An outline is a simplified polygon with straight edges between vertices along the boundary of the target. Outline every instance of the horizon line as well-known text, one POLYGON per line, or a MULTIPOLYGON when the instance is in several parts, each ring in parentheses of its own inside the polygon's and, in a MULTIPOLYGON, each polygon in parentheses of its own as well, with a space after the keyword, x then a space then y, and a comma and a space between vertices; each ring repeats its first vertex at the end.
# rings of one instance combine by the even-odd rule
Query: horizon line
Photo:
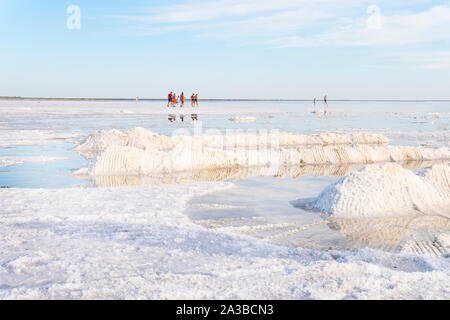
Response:
MULTIPOLYGON (((32 100, 55 101, 136 101, 136 98, 91 98, 55 97, 32 97, 10 96, 0 96, 0 100, 18 100, 16 101, 25 100, 23 101, 32 100)), ((305 99, 301 98, 290 99, 286 98, 269 98, 265 99, 257 98, 200 98, 201 101, 258 101, 265 102, 263 101, 298 102, 314 101, 314 98, 305 99)), ((358 99, 343 98, 339 99, 327 99, 327 101, 346 101, 365 102, 363 101, 372 102, 450 102, 450 99, 358 99)), ((167 101, 167 98, 138 98, 138 101, 167 101)), ((318 99, 315 101, 324 101, 324 99, 318 99)))

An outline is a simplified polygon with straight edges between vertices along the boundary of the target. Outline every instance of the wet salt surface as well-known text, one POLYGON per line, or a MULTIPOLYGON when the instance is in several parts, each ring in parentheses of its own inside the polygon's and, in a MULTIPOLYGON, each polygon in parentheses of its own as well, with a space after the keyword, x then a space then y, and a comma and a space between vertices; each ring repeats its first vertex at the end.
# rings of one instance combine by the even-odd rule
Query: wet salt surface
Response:
MULTIPOLYGON (((172 134, 173 129, 182 128, 193 130, 192 120, 188 119, 191 114, 197 114, 205 129, 211 128, 218 129, 256 128, 275 129, 292 132, 309 134, 319 130, 335 130, 339 128, 363 128, 367 130, 386 128, 399 131, 431 131, 449 129, 450 102, 330 102, 327 115, 313 114, 314 105, 310 102, 202 102, 199 108, 166 108, 164 102, 143 102, 139 103, 115 101, 111 102, 60 102, 56 101, 37 103, 37 101, 0 101, 0 113, 4 116, 0 120, 0 128, 29 130, 34 129, 81 132, 87 135, 94 130, 109 129, 128 130, 140 125, 160 134, 172 134), (234 116, 255 118, 255 122, 247 123, 235 123, 228 120, 234 116), (167 118, 168 114, 177 114, 177 122, 170 123, 167 118), (180 122, 179 114, 185 114, 188 118, 187 122, 180 122)), ((325 110, 323 104, 319 103, 315 109, 325 110)))
POLYGON ((406 242, 418 243, 422 254, 440 255, 445 253, 434 240, 435 235, 450 232, 450 219, 438 216, 416 215, 409 215, 391 218, 339 219, 327 214, 309 212, 293 206, 292 201, 297 198, 312 198, 317 196, 325 187, 337 181, 340 177, 321 177, 306 176, 298 178, 289 178, 261 177, 248 179, 235 182, 236 188, 197 198, 190 201, 190 207, 185 211, 192 221, 207 228, 230 233, 251 236, 278 245, 297 247, 319 250, 358 250, 364 248, 379 249, 390 252, 401 252, 406 242))
POLYGON ((26 163, 0 168, 0 186, 11 188, 42 188, 47 189, 64 188, 76 186, 91 186, 92 182, 77 178, 69 174, 72 171, 77 169, 86 164, 86 160, 76 153, 70 150, 74 146, 71 144, 50 144, 52 145, 32 146, 23 146, 4 148, 0 148, 0 159, 3 157, 18 156, 31 159, 43 156, 53 158, 61 158, 67 160, 58 160, 42 163, 26 163))
MULTIPOLYGON (((48 102, 24 101, 0 102, 0 112, 5 115, 0 122, 0 141, 4 131, 12 135, 14 142, 14 131, 19 139, 26 130, 44 130, 50 138, 37 143, 30 140, 32 145, 0 147, 0 156, 24 157, 43 156, 69 159, 45 163, 27 163, 0 168, 0 186, 14 188, 63 188, 77 186, 93 187, 154 184, 159 182, 153 179, 115 178, 110 181, 91 181, 74 177, 68 173, 87 165, 87 160, 70 150, 93 131, 114 129, 127 130, 139 126, 150 129, 156 133, 170 135, 180 128, 193 133, 195 125, 201 124, 203 132, 212 129, 223 131, 227 129, 262 129, 309 134, 327 131, 353 131, 382 132, 394 139, 393 145, 418 145, 425 144, 448 145, 450 102, 435 103, 427 102, 408 103, 378 102, 330 102, 327 116, 313 113, 313 103, 305 102, 204 102, 199 109, 167 109, 163 102, 143 102, 137 105, 129 102, 48 102), (256 121, 248 123, 236 123, 228 120, 234 116, 254 117, 256 121), (167 117, 170 112, 177 115, 176 122, 169 122, 167 117), (198 114, 199 122, 192 121, 189 116, 194 112, 198 114), (186 121, 181 123, 179 115, 182 111, 186 116, 186 121)), ((435 230, 449 230, 448 221, 425 220, 419 216, 410 221, 392 219, 364 221, 334 220, 330 217, 295 208, 290 204, 292 200, 317 196, 323 188, 336 181, 339 177, 321 177, 305 176, 294 178, 259 177, 255 176, 236 181, 234 189, 198 198, 192 200, 186 214, 196 223, 209 228, 261 238, 271 243, 319 249, 356 249, 367 246, 395 252, 404 240, 419 233, 421 239, 430 240, 435 230)), ((316 108, 323 109, 323 105, 319 103, 316 108)))
POLYGON ((256 237, 275 244, 318 249, 343 248, 352 245, 339 232, 331 230, 328 225, 328 221, 318 214, 311 213, 294 207, 289 202, 298 197, 314 197, 327 185, 336 181, 338 177, 318 177, 306 176, 301 178, 286 178, 282 179, 271 177, 260 177, 236 181, 233 189, 193 199, 186 213, 194 222, 207 228, 216 229, 226 232, 242 234, 256 237))

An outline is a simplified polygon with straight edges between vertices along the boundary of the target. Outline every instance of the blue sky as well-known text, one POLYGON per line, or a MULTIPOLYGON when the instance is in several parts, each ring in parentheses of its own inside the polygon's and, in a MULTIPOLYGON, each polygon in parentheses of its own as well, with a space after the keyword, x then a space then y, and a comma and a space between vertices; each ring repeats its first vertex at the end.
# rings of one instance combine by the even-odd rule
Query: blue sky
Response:
POLYGON ((109 1, 103 0, 0 0, 0 96, 79 97, 165 97, 168 91, 198 92, 203 98, 306 98, 321 97, 326 93, 330 98, 381 99, 450 99, 450 1, 404 0, 351 1, 347 0, 216 0, 160 1, 128 0, 109 1), (67 29, 67 21, 71 15, 66 12, 70 4, 80 7, 81 29, 67 29))

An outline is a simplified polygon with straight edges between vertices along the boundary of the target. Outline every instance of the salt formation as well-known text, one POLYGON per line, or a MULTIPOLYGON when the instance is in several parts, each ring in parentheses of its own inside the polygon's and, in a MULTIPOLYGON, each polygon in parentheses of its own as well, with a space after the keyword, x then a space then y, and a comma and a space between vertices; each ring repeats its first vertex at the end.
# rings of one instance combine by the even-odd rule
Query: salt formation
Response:
POLYGON ((75 149, 88 158, 95 158, 89 169, 89 175, 158 175, 184 171, 211 170, 222 168, 257 167, 271 167, 274 172, 281 166, 316 165, 365 164, 380 162, 428 161, 450 159, 450 148, 436 149, 425 147, 384 146, 388 139, 382 135, 366 133, 343 134, 327 133, 309 136, 291 133, 233 134, 229 135, 191 135, 170 137, 156 134, 142 128, 137 128, 124 133, 116 130, 94 133, 80 146, 75 149))
POLYGON ((175 145, 170 137, 162 135, 158 135, 150 131, 143 128, 136 128, 125 133, 118 130, 102 131, 92 133, 84 143, 75 148, 75 150, 87 158, 93 158, 109 147, 118 146, 128 146, 143 149, 147 147, 151 147, 159 149, 172 149, 175 145))
POLYGON ((260 147, 281 146, 285 147, 290 146, 312 145, 371 144, 385 144, 389 143, 389 139, 380 134, 362 133, 340 134, 334 133, 325 133, 313 135, 306 135, 291 133, 269 133, 262 131, 251 134, 240 133, 237 131, 230 134, 220 135, 188 135, 171 137, 154 133, 146 129, 140 127, 124 132, 116 130, 93 132, 84 143, 74 149, 87 158, 93 158, 109 147, 116 146, 124 146, 140 148, 141 149, 152 148, 160 150, 170 150, 178 146, 195 145, 201 147, 221 148, 226 147, 260 147))
POLYGON ((412 147, 388 146, 381 147, 358 145, 354 146, 345 146, 303 147, 292 149, 260 149, 238 148, 226 150, 216 148, 186 147, 178 146, 170 151, 164 151, 151 148, 143 149, 132 147, 113 146, 108 148, 97 157, 90 170, 91 175, 164 174, 182 171, 186 171, 234 167, 243 167, 266 166, 273 167, 312 164, 322 165, 327 164, 331 165, 344 164, 364 164, 380 162, 425 161, 450 159, 450 150, 446 148, 436 149, 420 147, 416 148, 412 147))
MULTIPOLYGON (((428 170, 422 175, 416 175, 412 171, 404 169, 398 164, 389 163, 382 165, 371 165, 361 170, 351 173, 325 189, 319 196, 307 205, 312 209, 322 212, 329 213, 342 218, 381 217, 414 214, 422 214, 439 215, 450 218, 450 167, 446 165, 437 165, 428 170)), ((306 206, 301 200, 293 204, 299 206, 306 206)))

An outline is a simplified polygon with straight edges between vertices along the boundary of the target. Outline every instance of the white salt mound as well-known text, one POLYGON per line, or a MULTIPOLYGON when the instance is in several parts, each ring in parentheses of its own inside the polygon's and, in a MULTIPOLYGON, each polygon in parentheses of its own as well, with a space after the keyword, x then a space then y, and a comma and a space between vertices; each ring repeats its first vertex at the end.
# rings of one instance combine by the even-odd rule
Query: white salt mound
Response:
POLYGON ((93 158, 109 147, 118 146, 129 146, 144 149, 147 147, 159 148, 163 149, 165 148, 170 149, 174 147, 170 137, 156 134, 143 128, 135 128, 124 133, 118 130, 103 131, 94 132, 88 137, 84 143, 76 147, 75 150, 88 158, 93 158))
POLYGON ((422 213, 422 214, 439 215, 450 218, 450 167, 446 165, 437 165, 427 171, 422 175, 416 175, 412 171, 404 169, 399 165, 390 163, 382 165, 370 165, 361 170, 352 173, 344 177, 334 184, 326 188, 310 205, 312 209, 331 214, 344 218, 371 217, 383 217, 422 213))

